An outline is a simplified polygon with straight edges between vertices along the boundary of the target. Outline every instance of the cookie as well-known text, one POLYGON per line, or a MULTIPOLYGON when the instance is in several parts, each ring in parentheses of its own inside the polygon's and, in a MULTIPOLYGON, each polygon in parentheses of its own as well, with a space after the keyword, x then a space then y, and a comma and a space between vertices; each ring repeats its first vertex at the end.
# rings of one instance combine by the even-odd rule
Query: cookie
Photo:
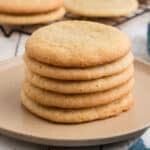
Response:
POLYGON ((24 14, 41 13, 52 11, 52 10, 60 8, 63 4, 63 0, 5 0, 1 0, 0 3, 0 13, 16 14, 20 14, 20 13, 24 14))
POLYGON ((122 112, 127 110, 130 109, 133 104, 133 98, 131 94, 128 95, 112 103, 91 108, 81 109, 75 109, 77 110, 72 109, 68 110, 49 107, 43 107, 43 106, 36 103, 30 99, 22 92, 21 96, 22 98, 22 103, 26 109, 27 109, 34 114, 42 118, 53 122, 62 123, 78 123, 87 122, 100 119, 103 119, 118 115, 122 112))
POLYGON ((47 91, 36 87, 26 81, 24 83, 23 90, 26 95, 32 100, 44 106, 48 106, 61 108, 72 109, 87 108, 96 106, 110 103, 126 95, 130 92, 132 91, 134 83, 134 79, 132 78, 124 84, 112 89, 108 90, 108 91, 92 93, 88 94, 71 95, 65 94, 60 94, 53 92, 47 91))
POLYGON ((114 27, 98 23, 91 22, 87 21, 61 21, 63 22, 58 22, 45 27, 39 29, 32 34, 29 38, 26 43, 26 52, 29 57, 33 58, 38 61, 56 66, 69 67, 87 67, 94 66, 111 62, 116 60, 126 55, 131 49, 131 45, 129 40, 125 33, 114 27))
POLYGON ((47 13, 35 14, 31 14, 27 15, 29 14, 22 15, 24 14, 19 15, 11 14, 1 14, 0 12, 0 23, 4 24, 17 25, 23 25, 38 24, 43 24, 53 21, 57 20, 63 17, 65 13, 65 12, 64 8, 60 8, 60 9, 52 11, 47 13))
POLYGON ((64 0, 64 4, 66 9, 67 10, 72 13, 77 15, 89 17, 115 17, 126 16, 138 9, 138 4, 137 0, 125 0, 127 1, 121 0, 64 0))
POLYGON ((127 68, 127 67, 133 63, 133 56, 131 52, 124 57, 114 62, 108 64, 102 65, 96 66, 98 67, 80 68, 67 68, 57 67, 50 65, 45 64, 37 61, 29 57, 25 54, 24 56, 24 60, 26 64, 27 68, 28 68, 33 72, 45 77, 48 77, 53 79, 70 80, 88 80, 100 78, 116 74, 121 72, 127 68))
POLYGON ((43 77, 36 74, 27 69, 26 70, 26 78, 29 82, 38 87, 44 89, 55 92, 62 93, 70 94, 89 93, 101 91, 107 90, 115 87, 124 83, 130 79, 133 75, 133 65, 130 65, 127 69, 120 73, 115 75, 103 78, 93 80, 81 81, 74 81, 56 80, 52 79, 43 77))

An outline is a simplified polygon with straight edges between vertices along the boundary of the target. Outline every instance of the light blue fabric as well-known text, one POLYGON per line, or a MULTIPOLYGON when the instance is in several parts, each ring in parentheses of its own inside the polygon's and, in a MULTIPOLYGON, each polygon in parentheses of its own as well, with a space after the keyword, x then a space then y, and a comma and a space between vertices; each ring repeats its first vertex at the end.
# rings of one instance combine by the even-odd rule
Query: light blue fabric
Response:
POLYGON ((136 142, 132 145, 131 146, 128 150, 150 150, 150 128, 148 129, 147 130, 136 142))
POLYGON ((129 148, 129 150, 150 150, 150 148, 147 148, 145 145, 143 140, 141 139, 139 139, 136 143, 129 148))

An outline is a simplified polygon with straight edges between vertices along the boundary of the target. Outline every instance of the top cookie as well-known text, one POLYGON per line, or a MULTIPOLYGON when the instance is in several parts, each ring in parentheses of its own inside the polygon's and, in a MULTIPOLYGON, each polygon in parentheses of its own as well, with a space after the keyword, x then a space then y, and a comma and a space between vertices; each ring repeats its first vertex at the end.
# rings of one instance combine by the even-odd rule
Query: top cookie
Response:
POLYGON ((116 17, 125 16, 132 12, 136 10, 138 6, 138 4, 137 0, 66 0, 64 1, 65 5, 65 8, 69 11, 75 14, 83 16, 92 17, 116 17))
POLYGON ((3 0, 5 1, 1 0, 0 1, 0 12, 3 13, 12 13, 10 14, 17 13, 42 13, 47 12, 58 8, 63 5, 63 0, 3 0))
POLYGON ((31 57, 38 61, 56 66, 69 67, 86 67, 95 66, 100 64, 104 64, 118 59, 126 54, 130 51, 131 47, 130 42, 127 36, 122 32, 116 28, 107 25, 86 21, 65 21, 61 22, 58 22, 48 26, 42 28, 34 32, 31 37, 27 40, 26 45, 26 51, 29 57, 31 57))

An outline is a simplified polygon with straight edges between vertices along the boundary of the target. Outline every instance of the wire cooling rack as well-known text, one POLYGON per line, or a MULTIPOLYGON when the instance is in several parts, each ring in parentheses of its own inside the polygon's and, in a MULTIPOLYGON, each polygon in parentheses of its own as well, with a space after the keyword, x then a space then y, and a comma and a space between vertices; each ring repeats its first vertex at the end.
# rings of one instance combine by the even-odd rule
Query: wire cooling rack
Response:
MULTIPOLYGON (((88 20, 97 22, 101 22, 107 24, 115 26, 118 26, 132 19, 144 14, 145 13, 150 12, 150 0, 139 0, 140 5, 138 10, 133 14, 129 15, 131 16, 126 17, 122 17, 114 19, 100 18, 95 18, 81 17, 73 15, 70 13, 66 13, 64 17, 64 18, 60 19, 63 20, 88 20)), ((0 29, 5 37, 9 37, 14 33, 19 33, 28 35, 32 34, 33 31, 42 26, 42 25, 23 26, 12 26, 0 25, 0 29)))

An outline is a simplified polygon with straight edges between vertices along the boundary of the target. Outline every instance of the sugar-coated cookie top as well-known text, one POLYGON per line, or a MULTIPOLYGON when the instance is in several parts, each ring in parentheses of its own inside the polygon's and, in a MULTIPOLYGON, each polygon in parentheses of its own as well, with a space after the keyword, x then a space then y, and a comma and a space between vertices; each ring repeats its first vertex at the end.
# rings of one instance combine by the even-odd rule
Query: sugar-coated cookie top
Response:
POLYGON ((66 9, 69 11, 78 15, 92 17, 112 17, 125 16, 132 12, 133 12, 137 9, 138 5, 138 4, 137 0, 64 0, 64 4, 66 9))
POLYGON ((63 22, 58 22, 48 26, 39 29, 33 33, 31 37, 27 40, 26 45, 26 51, 29 56, 41 62, 57 66, 70 67, 84 67, 95 66, 101 64, 105 64, 112 61, 116 60, 123 56, 129 52, 131 48, 130 42, 127 36, 122 32, 116 28, 103 24, 86 21, 61 21, 63 22))
POLYGON ((10 14, 17 13, 42 13, 47 12, 58 8, 63 5, 63 0, 0 0, 0 12, 3 13, 12 13, 10 14))

